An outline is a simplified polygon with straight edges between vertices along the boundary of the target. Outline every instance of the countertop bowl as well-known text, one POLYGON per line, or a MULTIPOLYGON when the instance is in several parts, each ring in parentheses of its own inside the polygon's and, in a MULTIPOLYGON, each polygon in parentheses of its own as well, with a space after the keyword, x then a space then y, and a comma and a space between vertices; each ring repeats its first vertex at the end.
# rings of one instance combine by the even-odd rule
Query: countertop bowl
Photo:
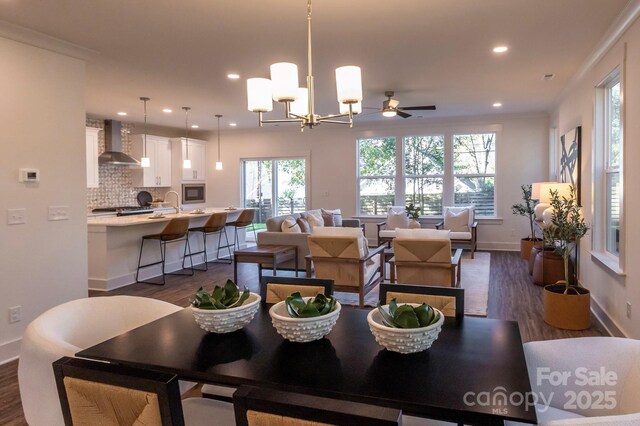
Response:
POLYGON ((242 306, 228 309, 202 309, 190 306, 196 322, 201 328, 209 332, 218 333, 227 333, 235 331, 242 328, 251 322, 258 310, 261 299, 260 295, 251 292, 249 297, 242 306))
MULTIPOLYGON (((434 308, 435 311, 440 312, 440 319, 435 323, 426 327, 408 329, 388 327, 383 323, 381 314, 376 307, 367 315, 367 320, 371 331, 378 343, 390 351, 406 354, 424 351, 429 348, 438 337, 444 321, 444 316, 441 311, 434 308)), ((381 307, 388 312, 388 304, 381 307)), ((419 306, 419 304, 407 303, 412 306, 419 306)))
MULTIPOLYGON (((337 301, 333 311, 323 316, 307 318, 293 318, 289 316, 284 300, 272 306, 269 311, 274 326, 277 332, 284 338, 292 342, 308 342, 321 339, 331 331, 338 319, 341 309, 341 305, 337 301)), ((306 302, 311 297, 305 297, 306 302)))

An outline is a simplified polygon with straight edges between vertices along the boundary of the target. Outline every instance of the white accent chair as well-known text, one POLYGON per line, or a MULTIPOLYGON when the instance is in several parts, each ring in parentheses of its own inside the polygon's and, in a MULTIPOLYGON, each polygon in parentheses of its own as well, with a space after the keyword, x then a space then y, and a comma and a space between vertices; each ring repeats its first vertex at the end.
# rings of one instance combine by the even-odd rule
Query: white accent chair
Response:
POLYGON ((406 213, 405 206, 390 206, 387 213, 387 217, 385 221, 376 224, 377 228, 378 245, 386 244, 391 248, 391 242, 396 235, 395 229, 399 228, 404 229, 408 228, 410 220, 406 213))
MULTIPOLYGON (((637 394, 640 390, 640 340, 610 337, 585 337, 578 338, 530 342, 523 345, 533 392, 548 398, 552 395, 549 408, 539 404, 536 408, 539 424, 553 426, 575 425, 632 426, 640 424, 640 398, 637 394), (586 391, 592 402, 600 401, 605 406, 609 404, 607 399, 600 400, 593 392, 610 392, 614 406, 609 409, 590 406, 580 408, 580 403, 573 400, 575 407, 564 407, 573 401, 564 392, 578 392, 586 391), (615 383, 593 386, 576 383, 580 378, 575 374, 578 367, 585 373, 596 373, 601 378, 601 368, 607 373, 615 373, 616 377, 615 383), (545 377, 550 372, 569 372, 571 375, 564 384, 554 386, 545 377)), ((523 424, 514 422, 505 422, 505 425, 514 426, 523 424)))
POLYGON ((48 426, 64 424, 61 408, 52 367, 53 362, 64 356, 74 357, 75 353, 147 323, 181 310, 181 307, 162 301, 148 298, 127 296, 112 296, 78 299, 62 304, 46 311, 29 324, 23 336, 18 371, 18 377, 22 404, 26 421, 32 426, 44 425, 48 426))
POLYGON ((453 248, 468 248, 471 252, 472 260, 477 247, 477 223, 475 220, 475 209, 473 206, 453 207, 445 206, 443 209, 443 215, 444 219, 440 223, 436 224, 436 229, 451 230, 450 237, 453 248), (466 216, 462 222, 458 220, 462 215, 466 216))

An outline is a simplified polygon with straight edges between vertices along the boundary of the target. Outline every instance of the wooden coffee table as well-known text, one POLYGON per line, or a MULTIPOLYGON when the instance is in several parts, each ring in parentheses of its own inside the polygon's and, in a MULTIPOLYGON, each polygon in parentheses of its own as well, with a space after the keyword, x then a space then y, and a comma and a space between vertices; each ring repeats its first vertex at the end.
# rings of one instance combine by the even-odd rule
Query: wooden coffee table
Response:
POLYGON ((237 284, 237 267, 238 263, 258 263, 259 280, 262 276, 263 263, 272 264, 273 275, 277 276, 277 266, 282 263, 294 259, 296 278, 298 275, 298 263, 297 246, 287 245, 261 245, 234 251, 234 280, 237 284))

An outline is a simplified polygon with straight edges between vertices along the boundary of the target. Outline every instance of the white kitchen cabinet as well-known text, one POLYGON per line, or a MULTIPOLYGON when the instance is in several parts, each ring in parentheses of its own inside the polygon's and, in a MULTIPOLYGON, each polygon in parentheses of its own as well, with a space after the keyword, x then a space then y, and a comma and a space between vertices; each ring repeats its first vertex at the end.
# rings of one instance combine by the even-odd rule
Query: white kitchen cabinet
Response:
MULTIPOLYGON (((188 157, 191 161, 191 169, 182 168, 182 181, 185 182, 204 182, 206 179, 206 142, 204 141, 189 138, 188 145, 188 157)), ((183 162, 187 157, 187 141, 184 137, 177 139, 172 139, 172 142, 181 144, 181 152, 180 167, 182 167, 183 162)))
MULTIPOLYGON (((132 175, 132 182, 134 187, 171 187, 171 144, 168 138, 159 136, 147 135, 146 150, 146 154, 150 161, 150 167, 134 169, 132 175)), ((144 135, 132 135, 132 153, 134 158, 139 159, 143 156, 144 135)))
POLYGON ((100 128, 86 127, 86 161, 87 183, 87 188, 95 188, 99 187, 99 162, 98 164, 99 149, 98 134, 101 129, 100 128))

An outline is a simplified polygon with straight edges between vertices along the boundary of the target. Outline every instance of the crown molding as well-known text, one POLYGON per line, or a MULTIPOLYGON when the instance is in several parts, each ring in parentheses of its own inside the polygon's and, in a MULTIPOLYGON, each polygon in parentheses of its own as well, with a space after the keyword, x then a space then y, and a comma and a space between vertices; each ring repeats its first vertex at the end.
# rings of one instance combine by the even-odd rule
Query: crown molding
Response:
POLYGON ((630 0, 612 24, 591 53, 581 65, 565 87, 560 93, 556 99, 550 112, 556 110, 561 103, 577 85, 587 73, 592 68, 597 64, 640 16, 640 0, 630 0))
POLYGON ((0 37, 8 39, 60 54, 82 60, 87 60, 91 57, 99 54, 98 51, 91 49, 62 40, 6 21, 0 19, 0 37))

